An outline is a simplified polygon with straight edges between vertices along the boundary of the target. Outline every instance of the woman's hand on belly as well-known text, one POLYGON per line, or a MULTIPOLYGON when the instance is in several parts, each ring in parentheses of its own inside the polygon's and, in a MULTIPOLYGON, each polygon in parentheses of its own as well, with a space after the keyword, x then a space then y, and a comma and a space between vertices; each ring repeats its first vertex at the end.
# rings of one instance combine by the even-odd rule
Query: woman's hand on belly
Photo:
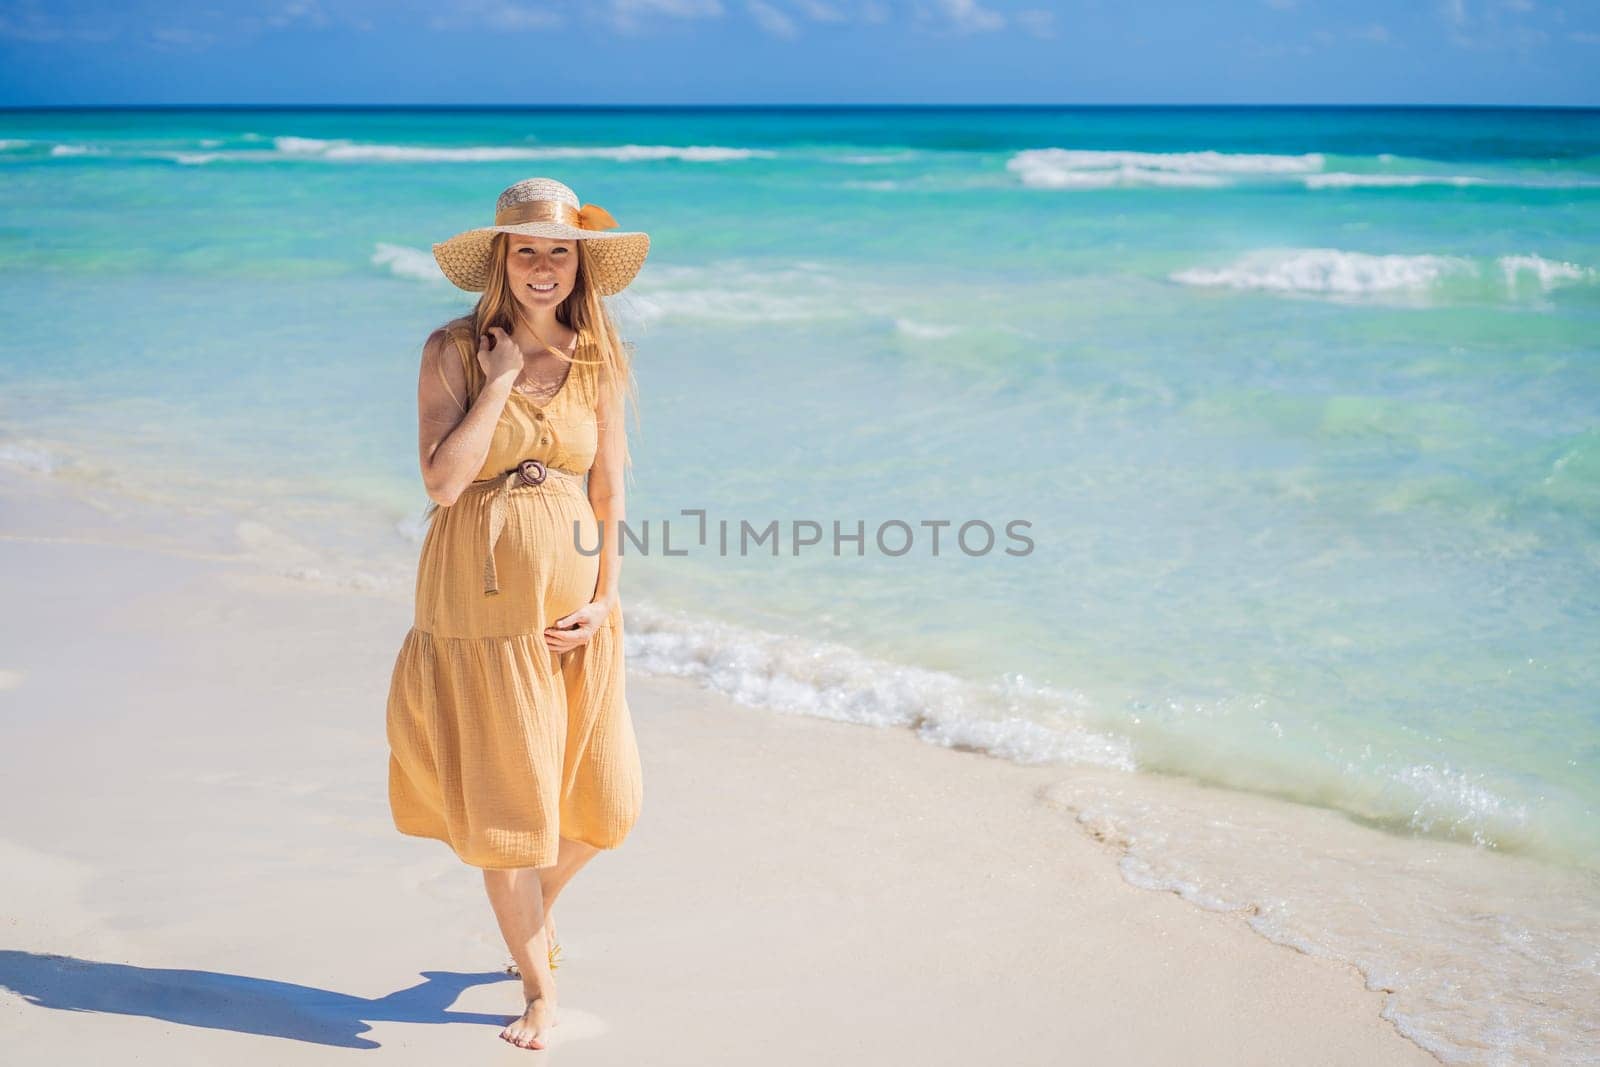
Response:
POLYGON ((563 654, 588 642, 610 614, 610 605, 602 600, 587 604, 575 611, 555 621, 553 625, 543 630, 547 646, 557 655, 563 654))

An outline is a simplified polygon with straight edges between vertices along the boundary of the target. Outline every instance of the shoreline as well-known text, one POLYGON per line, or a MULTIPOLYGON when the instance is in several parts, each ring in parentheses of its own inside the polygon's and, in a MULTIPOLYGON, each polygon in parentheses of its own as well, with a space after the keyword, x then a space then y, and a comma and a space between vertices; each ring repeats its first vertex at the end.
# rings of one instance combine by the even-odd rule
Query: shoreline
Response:
MULTIPOLYGON (((1097 766, 1248 794, 1309 809, 1326 809, 1400 838, 1460 843, 1600 877, 1600 855, 1586 844, 1600 839, 1566 810, 1543 812, 1550 822, 1535 822, 1492 759, 1460 763, 1439 752, 1347 779, 1334 762, 1283 763, 1265 751, 1248 751, 1239 759, 1219 758, 1239 737, 1184 735, 1179 719, 1140 715, 1144 698, 1125 688, 1097 686, 1093 698, 1071 683, 1036 683, 1020 669, 973 674, 969 665, 932 668, 906 649, 864 652, 849 641, 809 635, 796 640, 794 614, 772 610, 751 622, 760 604, 726 602, 685 612, 670 606, 694 595, 694 586, 656 584, 661 574, 634 567, 631 599, 634 663, 650 674, 693 678, 749 706, 917 730, 931 743, 973 749, 1023 765, 1044 762, 1097 766)), ((283 501, 271 493, 254 495, 184 471, 130 481, 107 452, 30 436, 0 445, 0 477, 23 476, 121 519, 120 531, 155 534, 177 553, 254 564, 264 572, 409 603, 413 593, 416 554, 427 529, 420 513, 323 493, 283 501)), ((1273 723, 1263 729, 1315 732, 1317 722, 1273 723)), ((1564 794, 1565 786, 1553 777, 1542 788, 1564 794)), ((1077 667, 1093 675, 1092 662, 1077 667)))
MULTIPOLYGON (((263 1059, 319 1059, 338 1047, 404 1046, 431 1060, 491 1039, 516 997, 495 973, 503 955, 480 884, 448 849, 397 834, 382 789, 381 689, 410 609, 389 599, 265 574, 227 554, 222 529, 140 529, 41 480, 4 476, 0 574, 29 615, 7 617, 5 788, 18 821, 2 836, 9 869, 33 872, 12 891, 0 1006, 23 1057, 71 1040, 86 1051, 157 1040, 188 1055, 249 1055, 237 1042, 260 1041, 263 1059), (431 972, 417 1004, 397 1009, 392 994, 431 972), (269 1021, 217 1002, 221 990, 260 1006, 269 1021), (94 1006, 95 1017, 50 1008, 94 1006), (465 1019, 438 1026, 446 1008, 465 1019)), ((924 743, 911 733, 751 710, 689 682, 629 672, 629 698, 646 763, 646 811, 623 848, 598 856, 563 899, 562 1021, 551 1048, 579 1062, 764 1060, 799 1063, 823 1052, 851 1063, 891 1060, 1049 1062, 1064 1042, 1091 1058, 1176 1057, 1211 1048, 1222 1062, 1434 1062, 1380 1017, 1385 1002, 1349 964, 1284 949, 1227 915, 1133 887, 1119 871, 1119 846, 1082 832, 1051 803, 1075 768, 1029 767, 924 743)))

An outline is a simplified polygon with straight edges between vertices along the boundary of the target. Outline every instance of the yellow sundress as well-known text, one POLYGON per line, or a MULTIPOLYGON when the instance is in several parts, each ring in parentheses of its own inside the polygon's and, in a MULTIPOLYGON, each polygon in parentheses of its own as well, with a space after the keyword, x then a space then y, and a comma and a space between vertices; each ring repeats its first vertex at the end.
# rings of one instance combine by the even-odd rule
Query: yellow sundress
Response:
POLYGON ((604 849, 620 846, 638 817, 642 796, 642 770, 626 696, 622 609, 619 604, 586 644, 558 657, 545 645, 543 629, 593 599, 598 573, 598 523, 582 483, 598 449, 596 367, 574 363, 559 391, 544 404, 513 390, 496 426, 485 464, 453 505, 435 511, 420 551, 413 623, 396 657, 387 704, 390 807, 400 833, 443 840, 468 865, 484 868, 544 867, 556 863, 560 835, 604 849), (550 468, 540 485, 526 484, 540 473, 530 458, 550 468))

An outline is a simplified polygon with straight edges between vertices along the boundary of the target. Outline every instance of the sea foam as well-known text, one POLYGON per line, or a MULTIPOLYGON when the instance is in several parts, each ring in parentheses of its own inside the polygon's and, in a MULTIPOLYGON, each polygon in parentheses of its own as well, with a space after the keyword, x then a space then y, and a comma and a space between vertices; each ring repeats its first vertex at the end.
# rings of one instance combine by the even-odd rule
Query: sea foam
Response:
POLYGON ((1450 273, 1470 273, 1473 268, 1471 261, 1457 257, 1430 255, 1372 254, 1327 248, 1264 250, 1251 252, 1222 268, 1193 268, 1173 273, 1170 279, 1184 285, 1284 292, 1358 294, 1425 289, 1450 273))
POLYGON ((747 706, 869 726, 909 728, 928 743, 982 752, 1022 764, 1064 763, 1131 771, 1136 768, 1129 740, 1087 725, 1082 718, 1087 709, 1081 694, 1036 685, 1015 674, 988 685, 962 680, 949 673, 875 659, 844 645, 783 635, 658 609, 636 599, 629 610, 628 652, 630 667, 654 673, 692 679, 747 706))
POLYGON ((1250 251, 1224 267, 1184 269, 1171 274, 1169 279, 1183 285, 1288 293, 1354 296, 1393 293, 1425 293, 1452 279, 1478 282, 1482 296, 1517 296, 1527 285, 1525 279, 1541 294, 1561 286, 1597 280, 1600 273, 1592 268, 1530 254, 1505 255, 1483 262, 1462 256, 1425 254, 1375 254, 1328 248, 1266 249, 1250 251))
POLYGON ((1080 771, 1038 791, 1039 801, 1070 814, 1088 834, 1120 851, 1120 874, 1133 886, 1176 894, 1207 910, 1235 913, 1260 935, 1305 954, 1345 961, 1360 970, 1368 988, 1385 994, 1383 1015, 1410 1039, 1448 1063, 1591 1063, 1600 1052, 1600 1034, 1584 1023, 1600 991, 1591 942, 1600 914, 1594 873, 1567 869, 1477 846, 1389 834, 1334 811, 1154 776, 1117 776, 1080 771))
POLYGON ((626 162, 674 160, 697 163, 734 161, 775 156, 775 151, 707 145, 684 146, 627 144, 604 146, 504 146, 430 147, 383 144, 357 144, 349 141, 283 136, 273 139, 277 152, 285 156, 344 162, 463 162, 467 163, 548 159, 592 158, 626 162))
POLYGON ((1323 174, 1308 174, 1300 179, 1308 189, 1367 187, 1411 187, 1429 185, 1463 186, 1491 184, 1487 178, 1459 175, 1394 174, 1332 172, 1323 174))
POLYGON ((397 277, 430 282, 448 282, 429 251, 379 241, 371 258, 372 265, 388 268, 397 277))
POLYGON ((1596 280, 1600 275, 1595 269, 1568 262, 1547 260, 1537 255, 1509 255, 1500 257, 1496 260, 1508 287, 1515 288, 1520 285, 1524 276, 1531 276, 1541 290, 1548 290, 1564 284, 1596 280))
POLYGON ((61 458, 49 449, 17 441, 0 443, 0 464, 34 473, 45 474, 52 474, 62 466, 61 458))
POLYGON ((1225 185, 1237 177, 1297 174, 1321 170, 1325 157, 1317 153, 1298 155, 1240 154, 1211 151, 1163 153, 1046 148, 1021 151, 1009 159, 1005 167, 1029 187, 1059 189, 1089 189, 1119 186, 1158 186, 1213 187, 1225 185))

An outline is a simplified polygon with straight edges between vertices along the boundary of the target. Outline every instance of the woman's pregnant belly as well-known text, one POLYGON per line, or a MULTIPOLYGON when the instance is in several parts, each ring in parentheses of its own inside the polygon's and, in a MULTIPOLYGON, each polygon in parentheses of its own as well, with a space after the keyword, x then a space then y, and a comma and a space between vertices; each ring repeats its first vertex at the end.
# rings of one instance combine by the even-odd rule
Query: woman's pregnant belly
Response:
POLYGON ((495 491, 465 491, 453 506, 438 510, 425 538, 418 568, 415 626, 441 637, 484 637, 535 634, 593 599, 599 568, 599 526, 584 490, 577 484, 548 485, 506 493, 506 521, 494 549, 498 595, 484 595, 484 562, 488 545, 489 511, 495 491))

